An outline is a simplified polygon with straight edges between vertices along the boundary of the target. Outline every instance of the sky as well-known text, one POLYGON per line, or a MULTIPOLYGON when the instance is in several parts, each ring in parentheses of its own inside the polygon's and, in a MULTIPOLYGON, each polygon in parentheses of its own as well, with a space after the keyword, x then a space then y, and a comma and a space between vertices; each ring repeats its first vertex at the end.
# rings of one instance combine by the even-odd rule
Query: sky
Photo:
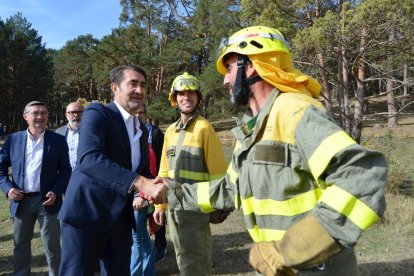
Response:
POLYGON ((19 12, 32 24, 32 28, 38 31, 39 36, 42 36, 42 42, 46 44, 46 48, 61 49, 67 41, 77 38, 80 35, 92 34, 95 38, 100 39, 104 36, 110 34, 112 29, 119 27, 119 18, 121 11, 121 7, 118 0, 0 0, 0 18, 3 21, 19 12))

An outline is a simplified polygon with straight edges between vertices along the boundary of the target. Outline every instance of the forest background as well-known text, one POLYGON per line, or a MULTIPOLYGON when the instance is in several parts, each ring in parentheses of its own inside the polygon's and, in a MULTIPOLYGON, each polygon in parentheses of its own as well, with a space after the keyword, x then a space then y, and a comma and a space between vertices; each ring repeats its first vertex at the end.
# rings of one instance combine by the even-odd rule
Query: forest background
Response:
POLYGON ((408 97, 413 85, 414 53, 414 1, 382 0, 351 1, 301 0, 292 1, 280 0, 200 0, 196 1, 180 0, 154 0, 150 1, 120 0, 122 12, 119 16, 120 26, 99 40, 90 35, 82 35, 68 42, 59 50, 47 49, 42 41, 42 37, 21 13, 5 19, 0 18, 0 122, 4 122, 8 133, 26 128, 21 114, 25 104, 32 100, 46 101, 49 106, 51 127, 61 124, 64 120, 65 107, 70 102, 81 98, 88 102, 94 101, 109 102, 111 98, 108 80, 108 72, 118 64, 137 64, 146 70, 148 77, 146 98, 150 115, 164 123, 173 122, 177 116, 176 110, 170 107, 168 96, 172 80, 185 70, 200 78, 205 99, 202 110, 205 115, 212 119, 232 117, 242 111, 232 107, 222 86, 222 78, 215 70, 216 50, 222 38, 244 27, 252 25, 264 25, 274 27, 282 31, 289 42, 296 67, 320 80, 323 90, 320 97, 329 112, 347 132, 360 142, 363 122, 375 116, 385 116, 387 125, 393 128, 398 126, 398 115, 413 103, 408 97), (368 114, 366 102, 368 96, 386 95, 387 109, 385 114, 368 114))
MULTIPOLYGON (((228 95, 222 85, 222 77, 215 70, 216 51, 223 37, 249 25, 264 25, 276 28, 283 32, 290 45, 296 67, 320 80, 323 88, 320 99, 334 119, 356 140, 365 146, 383 151, 389 161, 389 176, 387 188, 387 211, 381 222, 368 230, 358 244, 357 251, 361 275, 414 275, 414 230, 413 165, 412 158, 414 150, 414 94, 414 0, 401 1, 397 0, 334 1, 316 0, 201 0, 197 1, 179 0, 153 0, 149 1, 121 0, 120 26, 99 40, 90 35, 83 35, 69 41, 60 50, 46 49, 42 37, 20 13, 8 18, 0 18, 0 122, 5 123, 8 133, 27 128, 22 116, 23 107, 31 100, 40 100, 48 103, 50 128, 55 128, 65 120, 65 107, 70 102, 81 98, 87 103, 95 100, 107 103, 111 100, 108 79, 110 70, 120 64, 136 64, 145 69, 148 74, 146 96, 150 116, 159 119, 163 128, 177 118, 177 111, 170 106, 168 95, 172 80, 186 70, 200 78, 205 100, 201 111, 212 120, 228 158, 234 145, 234 139, 228 130, 233 124, 220 119, 241 115, 242 110, 231 106, 228 95)), ((243 227, 240 211, 219 227, 213 228, 215 248, 213 274, 254 275, 246 260, 251 242, 243 227)), ((7 200, 3 197, 0 201, 0 274, 10 272, 12 261, 12 225, 8 215, 7 200)), ((46 268, 38 233, 36 231, 34 267, 43 275, 46 268)), ((171 254, 161 268, 161 276, 178 273, 171 254)))

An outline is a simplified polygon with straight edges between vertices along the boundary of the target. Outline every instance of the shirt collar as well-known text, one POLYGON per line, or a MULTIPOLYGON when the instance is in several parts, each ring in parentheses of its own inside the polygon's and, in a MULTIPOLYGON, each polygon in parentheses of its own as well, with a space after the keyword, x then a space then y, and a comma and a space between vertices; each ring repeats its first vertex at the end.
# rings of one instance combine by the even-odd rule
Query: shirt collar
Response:
POLYGON ((140 124, 139 120, 136 119, 136 116, 133 116, 123 108, 114 100, 114 102, 120 112, 125 124, 127 124, 127 122, 131 117, 135 125, 135 128, 138 129, 140 128, 140 124))
POLYGON ((184 124, 181 117, 180 118, 176 123, 175 126, 177 131, 178 130, 185 129, 190 126, 195 119, 200 115, 198 112, 195 112, 190 118, 187 122, 187 123, 184 124))
MULTIPOLYGON (((29 128, 28 127, 26 131, 28 136, 29 137, 31 138, 29 139, 35 140, 34 136, 29 132, 29 128)), ((43 138, 43 137, 45 133, 45 129, 40 136, 39 134, 39 139, 43 138)))

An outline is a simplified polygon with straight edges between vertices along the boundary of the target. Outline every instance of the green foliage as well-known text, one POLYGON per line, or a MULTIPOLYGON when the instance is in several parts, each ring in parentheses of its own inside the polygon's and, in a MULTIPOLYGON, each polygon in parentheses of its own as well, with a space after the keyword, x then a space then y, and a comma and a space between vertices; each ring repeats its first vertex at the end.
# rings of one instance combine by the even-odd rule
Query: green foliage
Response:
POLYGON ((401 189, 401 186, 404 180, 410 179, 410 172, 409 167, 410 166, 406 165, 411 163, 411 158, 405 155, 409 152, 407 148, 406 143, 401 143, 400 140, 402 138, 395 137, 392 131, 390 130, 380 137, 373 137, 368 140, 363 144, 368 148, 380 151, 384 154, 388 162, 388 180, 386 189, 387 193, 397 194, 403 192, 401 189))
POLYGON ((147 108, 149 118, 154 118, 159 120, 160 124, 169 124, 175 121, 179 118, 179 114, 176 109, 177 108, 173 108, 168 100, 168 96, 164 98, 160 98, 157 102, 156 100, 153 104, 148 105, 147 108))
POLYGON ((48 93, 52 88, 53 83, 52 72, 53 66, 44 44, 42 42, 42 38, 38 33, 21 13, 17 14, 9 18, 4 22, 0 19, 0 99, 0 121, 6 124, 8 131, 13 131, 21 129, 26 126, 21 114, 25 105, 32 100, 48 101, 48 93))
POLYGON ((403 85, 412 83, 413 78, 411 69, 414 65, 414 25, 414 0, 400 1, 394 0, 338 1, 324 0, 320 1, 252 0, 144 1, 121 0, 120 26, 99 41, 91 35, 80 36, 68 42, 61 50, 47 52, 41 42, 41 38, 22 15, 18 14, 4 22, 0 19, 0 97, 0 121, 17 122, 15 129, 23 126, 20 111, 23 104, 33 98, 46 100, 52 107, 53 119, 56 123, 62 118, 65 104, 80 97, 89 100, 96 99, 109 101, 111 97, 108 80, 109 71, 120 63, 135 64, 145 69, 147 73, 146 100, 158 112, 153 115, 164 114, 168 118, 174 117, 173 111, 163 107, 172 81, 178 74, 187 71, 200 77, 204 94, 207 100, 204 107, 208 116, 219 117, 234 116, 239 110, 234 110, 228 100, 227 91, 222 88, 223 78, 215 70, 216 51, 222 37, 228 36, 241 28, 251 25, 267 25, 278 29, 283 32, 290 45, 296 67, 320 80, 324 89, 323 93, 332 103, 325 101, 328 107, 338 102, 340 115, 352 121, 351 103, 361 64, 365 65, 365 79, 359 81, 372 94, 379 94, 385 90, 385 82, 393 81, 396 95, 402 94, 403 85), (362 31, 367 31, 365 46, 361 47, 362 31), (408 68, 409 75, 404 78, 403 68, 408 68), (20 112, 9 112, 12 108, 20 112), (396 38, 390 41, 391 34, 396 38), (345 74, 348 81, 342 80, 345 74))

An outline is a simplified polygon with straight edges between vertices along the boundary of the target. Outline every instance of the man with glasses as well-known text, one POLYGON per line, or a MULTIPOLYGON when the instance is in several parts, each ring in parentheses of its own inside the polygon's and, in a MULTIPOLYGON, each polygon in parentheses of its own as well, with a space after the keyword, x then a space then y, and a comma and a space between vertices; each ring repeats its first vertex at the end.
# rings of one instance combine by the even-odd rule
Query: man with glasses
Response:
POLYGON ((69 161, 67 144, 62 136, 47 130, 48 112, 47 106, 43 102, 33 101, 26 105, 23 116, 28 124, 28 129, 14 133, 8 136, 0 152, 0 188, 10 201, 10 212, 14 225, 14 275, 30 275, 31 267, 31 243, 35 222, 39 222, 41 236, 45 249, 45 253, 49 268, 49 275, 58 275, 61 251, 60 242, 60 225, 57 215, 62 203, 62 195, 66 188, 71 174, 71 169, 69 161), (8 170, 11 166, 12 170, 12 179, 8 175, 8 170))
POLYGON ((79 138, 79 131, 83 110, 84 112, 84 106, 79 102, 71 102, 66 108, 66 112, 65 114, 68 121, 68 124, 57 129, 56 128, 56 133, 65 136, 67 143, 68 143, 70 164, 73 172, 76 166, 77 154, 77 150, 79 138))

